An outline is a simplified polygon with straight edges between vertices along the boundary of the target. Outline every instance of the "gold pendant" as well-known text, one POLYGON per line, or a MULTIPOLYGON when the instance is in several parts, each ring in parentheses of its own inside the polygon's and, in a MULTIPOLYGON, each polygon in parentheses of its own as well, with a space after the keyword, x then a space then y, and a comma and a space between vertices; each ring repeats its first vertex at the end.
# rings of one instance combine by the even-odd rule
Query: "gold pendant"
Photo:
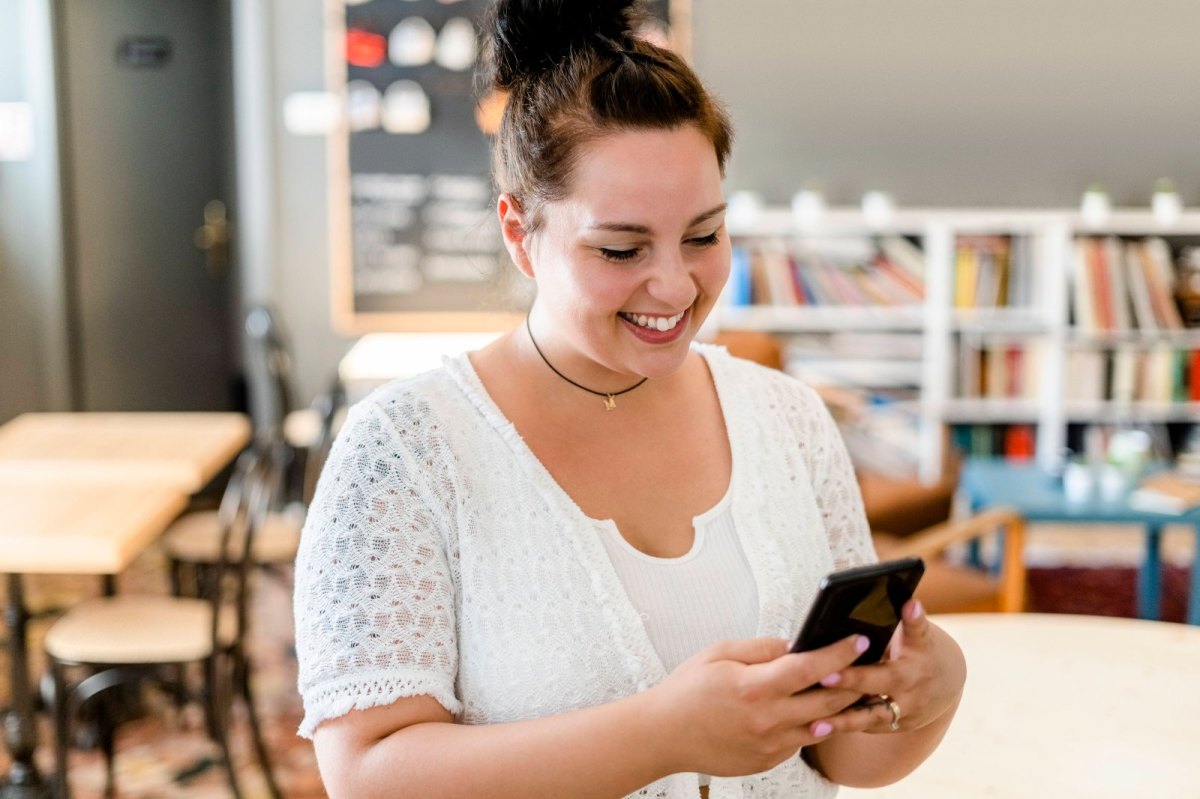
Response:
POLYGON ((606 395, 604 402, 606 411, 610 411, 615 410, 616 406, 614 396, 610 394, 611 395, 606 395))

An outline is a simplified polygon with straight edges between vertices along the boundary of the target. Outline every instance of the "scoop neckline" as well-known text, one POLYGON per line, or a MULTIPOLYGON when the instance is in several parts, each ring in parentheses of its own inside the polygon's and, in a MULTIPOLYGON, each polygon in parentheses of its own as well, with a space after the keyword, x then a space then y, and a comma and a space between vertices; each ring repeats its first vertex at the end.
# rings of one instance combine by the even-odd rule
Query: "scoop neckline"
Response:
POLYGON ((741 459, 735 444, 738 438, 731 433, 731 426, 736 423, 728 412, 729 405, 719 375, 719 368, 714 368, 713 354, 725 352, 722 347, 693 343, 692 347, 704 360, 716 392, 731 460, 729 480, 725 492, 715 505, 693 517, 693 542, 687 553, 674 558, 659 558, 643 552, 630 544, 621 533, 614 519, 609 518, 599 519, 588 515, 554 477, 521 436, 515 425, 497 405, 480 378, 466 351, 444 358, 444 364, 456 378, 467 395, 492 427, 498 431, 510 447, 532 470, 533 476, 543 489, 564 504, 578 520, 591 526, 609 529, 632 551, 658 562, 675 562, 693 555, 701 536, 697 524, 706 521, 732 503, 741 459))
POLYGON ((670 557, 655 556, 640 550, 629 542, 612 519, 595 520, 609 537, 626 553, 642 561, 663 565, 681 565, 698 557, 707 540, 711 521, 721 515, 730 507, 732 500, 734 477, 731 469, 730 481, 724 494, 711 508, 692 517, 693 541, 688 551, 678 556, 670 557))

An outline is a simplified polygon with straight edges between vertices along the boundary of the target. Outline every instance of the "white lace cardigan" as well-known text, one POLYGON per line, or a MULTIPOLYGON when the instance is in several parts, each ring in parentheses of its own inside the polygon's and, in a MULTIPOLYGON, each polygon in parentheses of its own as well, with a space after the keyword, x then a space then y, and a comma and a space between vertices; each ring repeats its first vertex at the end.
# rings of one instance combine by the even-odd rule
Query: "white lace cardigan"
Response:
MULTIPOLYGON (((667 675, 597 536, 608 521, 588 518, 547 472, 486 392, 465 355, 445 360, 443 368, 381 388, 353 408, 327 463, 309 513, 297 559, 294 612, 305 715, 299 733, 308 737, 323 720, 413 695, 431 695, 466 725, 517 721, 613 701, 651 687, 667 675)), ((836 427, 818 395, 798 381, 710 346, 696 345, 709 364, 723 411, 732 452, 732 502, 736 528, 757 583, 759 600, 757 636, 793 637, 824 573, 875 559, 856 482, 836 427)), ((835 788, 797 756, 761 775, 712 780, 710 799, 833 796, 835 788)), ((698 795, 698 775, 675 773, 631 796, 692 799, 698 795)))

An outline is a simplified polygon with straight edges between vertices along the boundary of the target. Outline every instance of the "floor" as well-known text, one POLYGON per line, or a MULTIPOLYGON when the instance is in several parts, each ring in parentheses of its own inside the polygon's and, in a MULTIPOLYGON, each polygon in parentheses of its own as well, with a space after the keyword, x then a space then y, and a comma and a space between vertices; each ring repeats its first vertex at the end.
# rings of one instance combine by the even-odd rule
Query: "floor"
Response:
MULTIPOLYGON (((145 718, 129 722, 118 727, 116 773, 118 796, 129 799, 195 799, 230 796, 217 750, 205 735, 198 708, 189 706, 179 713, 160 697, 147 693, 146 704, 152 712, 145 718)), ((301 713, 297 692, 290 605, 290 585, 274 576, 257 580, 254 617, 257 625, 250 642, 256 677, 254 684, 267 743, 273 754, 275 776, 287 799, 316 799, 324 796, 311 744, 295 735, 301 713)), ((99 590, 95 578, 59 577, 27 577, 28 604, 32 607, 56 607, 99 590)), ((245 799, 259 799, 268 795, 245 729, 244 717, 239 708, 231 745, 245 799)), ((71 783, 75 799, 96 799, 103 794, 103 760, 96 750, 74 750, 71 756, 71 783)), ((143 555, 120 579, 119 591, 163 591, 161 554, 152 550, 143 555)), ((43 717, 39 739, 38 763, 43 774, 52 773, 51 730, 43 717)), ((45 622, 34 626, 31 652, 38 653, 45 622)), ((0 706, 7 705, 7 680, 0 680, 0 706)), ((7 772, 7 755, 0 746, 0 768, 7 772)), ((6 654, 0 654, 0 668, 8 669, 6 654)))
MULTIPOLYGON (((259 581, 255 601, 258 626, 251 643, 256 666, 256 689, 278 780, 288 799, 315 799, 324 795, 310 743, 294 735, 300 719, 300 702, 295 690, 296 670, 291 638, 290 589, 286 582, 270 578, 259 581)), ((216 752, 203 733, 198 714, 190 708, 179 714, 169 709, 121 726, 118 734, 117 783, 120 796, 139 799, 194 798, 229 795, 216 752)), ((1138 528, 1129 526, 1082 530, 1076 527, 1039 525, 1031 527, 1027 557, 1031 565, 1041 567, 1134 565, 1142 558, 1142 538, 1138 528)), ((96 579, 50 577, 28 579, 29 603, 36 607, 62 606, 82 595, 98 591, 96 579)), ((102 795, 103 764, 97 751, 76 751, 72 755, 71 780, 77 799, 91 799, 102 795)), ((161 555, 151 549, 120 580, 120 591, 163 591, 161 555)), ((246 799, 267 796, 244 732, 244 725, 239 723, 234 733, 235 756, 246 799)), ((1195 541, 1190 528, 1168 529, 1164 538, 1164 561, 1175 564, 1190 564, 1195 541)), ((51 768, 50 734, 43 718, 39 761, 45 774, 51 768)), ((0 706, 7 704, 4 680, 0 680, 0 706)), ((40 633, 35 631, 32 651, 40 651, 40 633)), ((0 769, 7 770, 7 759, 0 746, 0 769)), ((8 671, 5 656, 0 653, 0 668, 8 671)))

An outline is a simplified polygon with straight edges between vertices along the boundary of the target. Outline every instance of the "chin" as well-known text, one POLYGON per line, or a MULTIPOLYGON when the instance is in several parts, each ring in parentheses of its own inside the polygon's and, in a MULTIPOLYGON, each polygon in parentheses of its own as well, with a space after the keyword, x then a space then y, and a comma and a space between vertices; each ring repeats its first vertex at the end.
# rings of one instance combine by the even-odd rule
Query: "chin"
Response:
POLYGON ((683 368, 686 363, 691 350, 691 343, 694 337, 689 335, 671 344, 669 351, 665 350, 643 359, 639 371, 641 375, 651 379, 661 379, 671 376, 683 368))

